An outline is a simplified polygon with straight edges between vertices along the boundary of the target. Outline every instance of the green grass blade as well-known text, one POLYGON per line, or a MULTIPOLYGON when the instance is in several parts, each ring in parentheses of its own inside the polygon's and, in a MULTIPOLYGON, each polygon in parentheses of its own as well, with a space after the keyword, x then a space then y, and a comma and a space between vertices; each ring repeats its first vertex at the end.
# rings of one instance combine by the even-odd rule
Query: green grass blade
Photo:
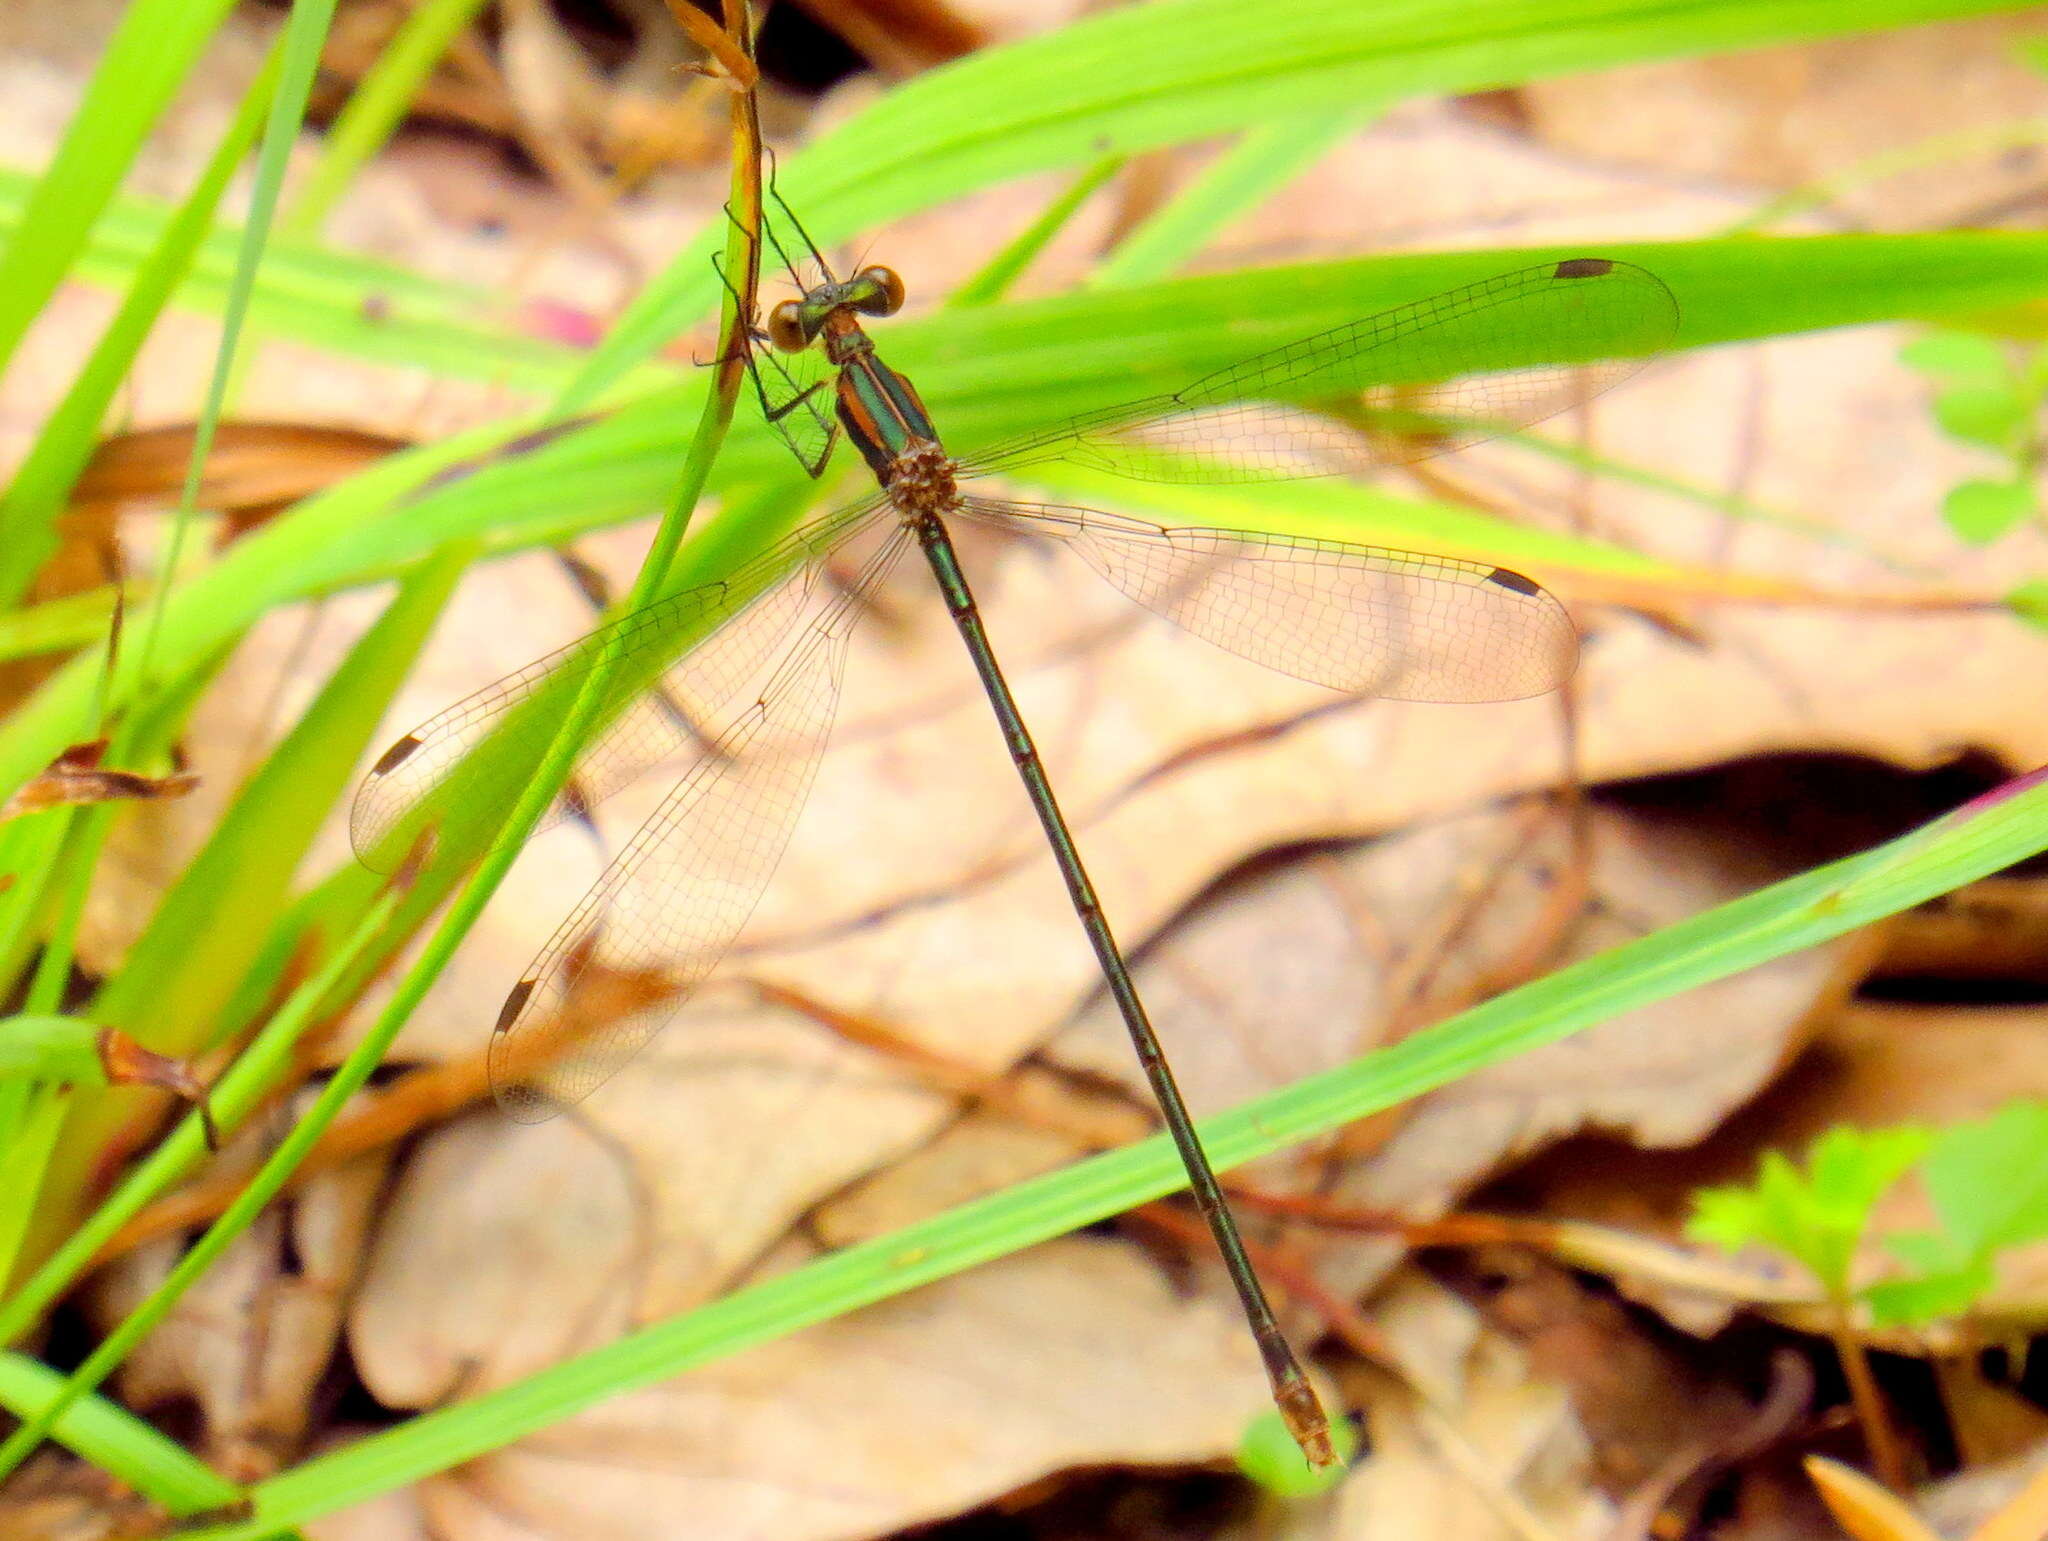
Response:
MULTIPOLYGON (((83 1273, 114 1236, 147 1205, 208 1158, 205 1123, 195 1110, 140 1163, 29 1279, 0 1306, 0 1345, 21 1338, 83 1273)), ((209 1091, 209 1107, 218 1129, 229 1133, 261 1105, 290 1068, 297 1041, 340 999, 339 987, 381 939, 397 905, 389 892, 367 909, 355 928, 308 979, 302 983, 209 1091)))
MULTIPOLYGON (((141 1494, 177 1515, 190 1515, 234 1504, 242 1494, 183 1448, 139 1418, 112 1403, 93 1397, 69 1409, 53 1428, 55 1438, 101 1470, 117 1474, 141 1494)), ((16 1354, 0 1352, 0 1403, 18 1417, 29 1418, 56 1399, 64 1378, 39 1363, 16 1354)))
POLYGON ((22 1248, 33 1229, 38 1195, 64 1125, 69 1102, 62 1088, 55 1085, 25 1086, 7 1086, 7 1103, 14 1110, 0 1139, 0 1170, 6 1171, 8 1182, 0 1187, 0 1287, 11 1277, 22 1248))
POLYGON ((13 820, 0 825, 0 869, 13 879, 0 893, 0 988, 12 990, 31 958, 46 897, 43 876, 54 862, 68 826, 64 821, 46 814, 13 820))
MULTIPOLYGON (((327 682, 314 702, 244 787, 201 851, 161 900, 150 923, 89 1009, 94 1022, 120 1027, 155 1051, 186 1058, 240 1031, 267 1000, 293 943, 276 935, 292 878, 316 831, 345 792, 358 760, 469 558, 470 552, 451 547, 406 586, 327 682)), ((78 1101, 43 1203, 50 1216, 70 1215, 97 1168, 104 1144, 133 1117, 138 1094, 118 1089, 110 1095, 78 1101)), ((331 936, 361 923, 361 905, 327 917, 331 936)), ((0 1309, 0 1324, 13 1324, 15 1301, 0 1309)), ((52 1245, 45 1222, 38 1252, 52 1245)), ((20 1329, 0 1330, 2 1344, 20 1329)))
MULTIPOLYGON (((471 287, 438 281, 393 264, 274 234, 250 302, 251 316, 267 331, 355 357, 514 387, 553 391, 568 379, 582 356, 573 349, 532 334, 506 306, 494 315, 490 297, 471 287)), ((76 263, 78 277, 118 287, 128 287, 173 216, 166 205, 141 197, 115 198, 76 263)), ((199 246, 191 276, 174 297, 181 306, 219 312, 227 302, 241 240, 239 228, 217 228, 199 246)), ((36 182, 24 173, 0 167, 0 239, 11 235, 36 182)))
POLYGON ((87 646, 104 637, 114 609, 114 589, 107 587, 48 601, 25 610, 0 614, 0 659, 14 659, 87 646))
MULTIPOLYGON (((35 1449, 69 1401, 94 1389, 279 1191, 346 1103, 366 1082, 390 1044, 440 974, 516 858, 523 840, 564 784, 606 697, 608 665, 617 649, 608 643, 606 656, 585 680, 538 769, 503 821, 503 834, 464 884, 437 929, 380 1013, 302 1118, 205 1235, 174 1265, 161 1286, 93 1350, 51 1403, 0 1444, 0 1480, 35 1449)), ((737 400, 743 375, 735 363, 717 371, 717 388, 708 395, 667 516, 653 541, 623 612, 644 608, 659 592, 680 539, 705 485, 737 400)), ((758 208, 758 180, 742 195, 742 179, 754 172, 756 147, 735 140, 734 175, 736 206, 758 208)), ((728 271, 746 271, 756 236, 732 224, 726 251, 728 271)), ((736 360, 732 342, 746 319, 729 298, 721 331, 720 358, 736 360)))
MULTIPOLYGON (((230 382, 248 300, 280 194, 288 159, 299 132, 337 0, 295 0, 281 46, 278 87, 271 99, 235 273, 205 400, 195 422, 191 457, 172 523, 162 570, 176 573, 230 382)), ((158 587, 133 658, 132 676, 145 682, 150 678, 169 584, 158 587)))
POLYGON ((173 292, 186 275, 228 182, 256 140, 276 82, 276 53, 254 81, 197 184, 136 269, 128 293, 66 395, 42 427, 35 442, 0 502, 0 610, 11 610, 57 545, 54 523, 97 443, 99 426, 142 345, 173 292))
POLYGON ((129 167, 139 147, 229 8, 230 0, 135 0, 127 7, 84 94, 66 137, 40 178, 0 262, 0 373, 86 242, 91 227, 129 167))
POLYGON ((312 238, 350 182, 386 142, 441 57, 482 8, 483 0, 424 0, 404 20, 387 46, 364 74, 328 130, 321 157, 305 181, 279 228, 282 236, 312 238))
MULTIPOLYGON (((117 802, 44 813, 25 821, 45 825, 54 855, 47 865, 20 870, 18 887, 41 894, 41 903, 30 913, 39 924, 27 934, 42 943, 21 1007, 33 1014, 54 1014, 70 985, 76 938, 94 872, 106 838, 122 807, 117 802)), ((166 765, 168 750, 219 662, 219 653, 208 656, 144 702, 129 725, 121 761, 131 765, 166 765)), ((27 1232, 20 1244, 34 1255, 43 1244, 42 1232, 69 1211, 48 1202, 52 1185, 71 1190, 65 1179, 78 1168, 74 1118, 95 1103, 74 1089, 39 1084, 31 1089, 31 1099, 48 1098, 64 1110, 58 1138, 33 1186, 26 1168, 8 1173, 33 1195, 27 1232)), ((6 1258, 11 1277, 15 1259, 6 1258)))
POLYGON ((468 552, 452 547, 417 573, 335 671, 313 702, 243 788, 200 852, 163 897, 149 925, 92 1004, 91 1014, 97 1022, 124 1028, 157 1052, 185 1056, 205 1049, 222 1007, 262 946, 312 838, 349 787, 351 775, 467 564, 468 552))
MULTIPOLYGON (((179 552, 196 504, 198 491, 230 375, 247 295, 324 44, 335 0, 296 0, 282 42, 277 91, 271 96, 233 294, 219 342, 206 399, 196 425, 192 454, 171 529, 163 570, 177 572, 179 552)), ((124 654, 113 696, 122 709, 108 758, 115 765, 147 763, 144 756, 168 744, 192 699, 224 653, 230 637, 223 634, 212 647, 179 658, 163 671, 174 686, 166 692, 156 684, 156 640, 161 635, 167 586, 160 586, 138 645, 124 654)), ((102 805, 49 815, 74 830, 62 867, 24 876, 24 887, 55 879, 57 886, 49 907, 52 918, 24 1004, 31 1013, 53 1011, 69 975, 78 924, 115 806, 102 805)), ((19 1457, 0 1459, 0 1479, 19 1457)))
POLYGON ((69 1015, 22 1015, 0 1016, 0 1079, 39 1078, 66 1084, 107 1084, 95 1041, 96 1029, 92 1023, 69 1015))
POLYGON ((1362 128, 1369 114, 1354 106, 1254 126, 1195 181, 1131 232, 1086 280, 1086 288, 1109 288, 1156 280, 1177 270, 1199 252, 1229 221, 1251 210, 1307 169, 1338 141, 1362 128))
MULTIPOLYGON (((1333 4, 1328 0, 1162 0, 1093 15, 1058 31, 974 54, 908 82, 781 167, 777 185, 826 248, 883 222, 1012 177, 1241 130, 1279 118, 1440 93, 1476 91, 1635 62, 1860 32, 2017 7, 1974 0, 1399 0, 1386 4, 1333 4)), ((716 288, 706 266, 714 236, 708 231, 637 296, 558 404, 569 413, 598 400, 707 308, 716 288)))
MULTIPOLYGON (((1387 1048, 1201 1123, 1202 1142, 1217 1168, 1227 1168, 1285 1148, 1641 1006, 1836 937, 2048 849, 2048 783, 2038 774, 1897 841, 1772 886, 1521 987, 1387 1048)), ((1175 1191, 1185 1179, 1172 1145, 1160 1136, 957 1208, 664 1322, 475 1400, 428 1414, 267 1480, 253 1490, 258 1520, 206 1530, 192 1541, 249 1541, 395 1489, 547 1427, 592 1404, 1070 1231, 1175 1191)))
MULTIPOLYGON (((832 241, 1006 175, 1091 161, 1101 155, 1086 116, 1098 93, 1119 104, 1118 127, 1140 118, 1148 132, 1112 142, 1113 151, 1242 130, 1318 108, 1333 112, 1434 89, 1471 89, 1648 58, 1860 30, 2004 8, 1987 0, 1888 0, 1863 8, 1838 0, 1700 0, 1680 5, 1584 0, 1563 8, 1517 0, 1418 0, 1395 11, 1290 0, 1256 8, 1177 0, 1141 7, 1034 41, 1022 58, 1031 71, 1023 92, 1005 77, 1013 50, 992 50, 920 79, 847 127, 859 136, 845 148, 836 134, 786 165, 782 185, 824 240, 832 241), (1190 59, 1177 47, 1139 59, 1142 79, 1121 64, 1102 73, 1131 88, 1059 72, 1068 39, 1110 22, 1170 31, 1184 12, 1226 40, 1190 59), (1269 9, 1317 43, 1313 55, 1291 56, 1284 45, 1231 48, 1226 39, 1265 28, 1269 9), (971 106, 962 121, 979 126, 963 143, 944 118, 964 99, 971 106), (1379 83, 1372 93, 1355 88, 1350 70, 1379 83), (945 180, 923 186, 920 166, 945 180), (880 157, 875 143, 899 137, 880 157), (1299 21, 1303 9, 1331 13, 1299 21)), ((594 358, 540 337, 508 307, 495 316, 474 290, 294 240, 276 241, 251 304, 252 319, 268 331, 355 356, 554 394, 576 385, 573 400, 627 383, 643 389, 671 370, 639 361, 709 307, 718 290, 703 265, 717 236, 710 230, 638 302, 628 321, 594 358)), ((89 273, 125 285, 166 217, 146 200, 116 200, 81 262, 89 273)), ((223 304, 236 242, 225 235, 206 244, 182 303, 223 304)), ((0 232, 26 196, 26 178, 0 169, 0 232)))
MULTIPOLYGON (((169 1313, 183 1295, 241 1235, 285 1185, 352 1096, 376 1068, 404 1016, 400 1015, 387 1032, 367 1034, 338 1068, 311 1107, 207 1231, 176 1262, 160 1284, 109 1333, 66 1380, 59 1394, 0 1443, 0 1480, 11 1474, 51 1431, 56 1420, 78 1399, 94 1390, 169 1313)), ((372 910, 363 922, 366 928, 380 920, 382 911, 372 910)))
MULTIPOLYGON (((962 451, 1092 408, 1180 384, 1264 346, 1278 345, 1401 301, 1572 252, 1549 249, 1401 256, 1196 278, 951 312, 889 330, 890 362, 915 380, 934 417, 962 451)), ((476 539, 490 552, 568 538, 657 508, 672 483, 677 416, 701 404, 701 382, 691 382, 564 433, 529 452, 449 474, 507 432, 501 427, 392 457, 305 502, 232 548, 216 565, 184 586, 167 611, 162 645, 168 665, 222 644, 269 607, 399 572, 451 540, 476 539)), ((1667 280, 1682 307, 1680 346, 1696 346, 1895 318, 1959 314, 2035 300, 2048 291, 2048 236, 1977 232, 1903 236, 1845 236, 1602 246, 1601 253, 1643 264, 1667 280)), ((96 665, 90 654, 74 661, 0 728, 0 793, 17 785, 61 748, 90 691, 96 665)), ((722 492, 791 477, 787 452, 756 420, 736 424, 712 485, 722 492)))
POLYGON ((946 298, 947 307, 959 309, 979 307, 999 300, 1088 199, 1126 164, 1125 156, 1102 157, 1076 177, 1036 220, 946 298))

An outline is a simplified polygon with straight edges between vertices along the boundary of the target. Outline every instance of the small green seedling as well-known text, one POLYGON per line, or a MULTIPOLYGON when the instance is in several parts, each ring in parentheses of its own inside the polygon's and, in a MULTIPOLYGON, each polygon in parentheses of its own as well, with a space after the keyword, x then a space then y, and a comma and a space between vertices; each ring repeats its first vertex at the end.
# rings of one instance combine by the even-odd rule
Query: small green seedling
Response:
POLYGON ((1991 1289, 1998 1253, 2048 1236, 2048 1102, 2014 1102, 1987 1119, 1934 1131, 1909 1126, 1883 1130, 1832 1129, 1815 1142, 1803 1171, 1779 1153, 1767 1153, 1754 1185, 1704 1190, 1696 1195, 1689 1235, 1729 1250, 1760 1243, 1792 1258, 1811 1272, 1831 1302, 1860 1303, 1883 1325, 1917 1325, 1965 1314, 1991 1289), (1878 1239, 1899 1267, 1882 1279, 1857 1285, 1850 1271, 1877 1202, 1899 1179, 1916 1170, 1936 1214, 1937 1229, 1886 1233, 1878 1239))
POLYGON ((1240 1470, 1267 1492, 1279 1498, 1298 1499, 1313 1497, 1329 1490, 1345 1476, 1359 1449, 1360 1437, 1353 1423, 1340 1419, 1332 1423, 1330 1432, 1338 1457, 1337 1464, 1321 1469, 1309 1463, 1277 1411, 1269 1409, 1258 1414, 1248 1423, 1235 1456, 1240 1470))
POLYGON ((1803 1171, 1779 1152, 1766 1152, 1754 1185, 1707 1189, 1695 1195, 1695 1211, 1687 1232, 1696 1239, 1734 1251, 1753 1243, 1768 1246, 1805 1266, 1832 1301, 1851 1298, 1850 1266, 1875 1204, 1927 1150, 1933 1136, 1913 1126, 1868 1132, 1844 1127, 1829 1130, 1811 1148, 1803 1171))
POLYGON ((1934 386, 1934 417, 1948 437, 1998 457, 1999 474, 1963 480, 1950 490, 1944 502, 1944 517, 1958 538, 1972 545, 1991 544, 2036 515, 2040 507, 2036 480, 2042 459, 2041 411, 2048 388, 2048 348, 2014 349, 1979 333, 1934 330, 1904 347, 1901 360, 1930 379, 1934 386))

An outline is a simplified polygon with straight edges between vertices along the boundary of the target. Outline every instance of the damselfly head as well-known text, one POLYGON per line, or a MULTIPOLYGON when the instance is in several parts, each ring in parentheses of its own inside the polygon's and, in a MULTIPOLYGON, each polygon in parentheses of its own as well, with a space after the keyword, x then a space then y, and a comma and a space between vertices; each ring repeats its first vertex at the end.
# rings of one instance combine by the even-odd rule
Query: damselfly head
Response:
POLYGON ((864 267, 847 280, 826 279, 809 287, 800 299, 787 299, 776 304, 767 315, 766 332, 772 345, 782 352, 797 353, 812 345, 834 311, 849 309, 866 316, 887 317, 901 309, 905 293, 901 278, 889 267, 872 265, 864 267))

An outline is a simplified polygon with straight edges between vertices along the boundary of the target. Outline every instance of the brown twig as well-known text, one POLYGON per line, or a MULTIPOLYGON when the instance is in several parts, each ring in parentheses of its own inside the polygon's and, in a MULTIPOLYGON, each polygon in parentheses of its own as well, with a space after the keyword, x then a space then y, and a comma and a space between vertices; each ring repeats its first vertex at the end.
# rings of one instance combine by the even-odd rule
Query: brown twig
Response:
POLYGON ((1838 1310, 1829 1334, 1845 1375, 1857 1421, 1878 1478, 1896 1494, 1907 1491, 1908 1478, 1904 1458, 1883 1397, 1870 1366, 1867 1349, 1856 1334, 1846 1302, 1838 1310))
MULTIPOLYGON (((667 0, 668 8, 680 28, 690 40, 706 52, 715 64, 717 77, 723 79, 736 97, 750 98, 758 85, 758 70, 751 56, 751 40, 741 5, 728 3, 726 21, 720 24, 686 0, 667 0)), ((756 124, 754 144, 758 151, 758 128, 756 124)))

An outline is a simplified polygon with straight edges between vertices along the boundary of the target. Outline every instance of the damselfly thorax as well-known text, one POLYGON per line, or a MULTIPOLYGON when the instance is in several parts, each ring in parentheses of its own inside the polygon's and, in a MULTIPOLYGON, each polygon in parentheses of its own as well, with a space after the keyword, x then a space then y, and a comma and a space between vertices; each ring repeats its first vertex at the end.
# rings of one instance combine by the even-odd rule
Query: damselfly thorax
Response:
POLYGON ((958 464, 946 453, 912 382, 882 362, 860 320, 861 315, 887 316, 899 309, 905 293, 900 278, 888 267, 869 266, 844 282, 829 279, 808 289, 802 299, 782 301, 771 311, 766 333, 774 346, 791 353, 821 345, 836 371, 835 412, 840 425, 906 521, 959 507, 958 464))

